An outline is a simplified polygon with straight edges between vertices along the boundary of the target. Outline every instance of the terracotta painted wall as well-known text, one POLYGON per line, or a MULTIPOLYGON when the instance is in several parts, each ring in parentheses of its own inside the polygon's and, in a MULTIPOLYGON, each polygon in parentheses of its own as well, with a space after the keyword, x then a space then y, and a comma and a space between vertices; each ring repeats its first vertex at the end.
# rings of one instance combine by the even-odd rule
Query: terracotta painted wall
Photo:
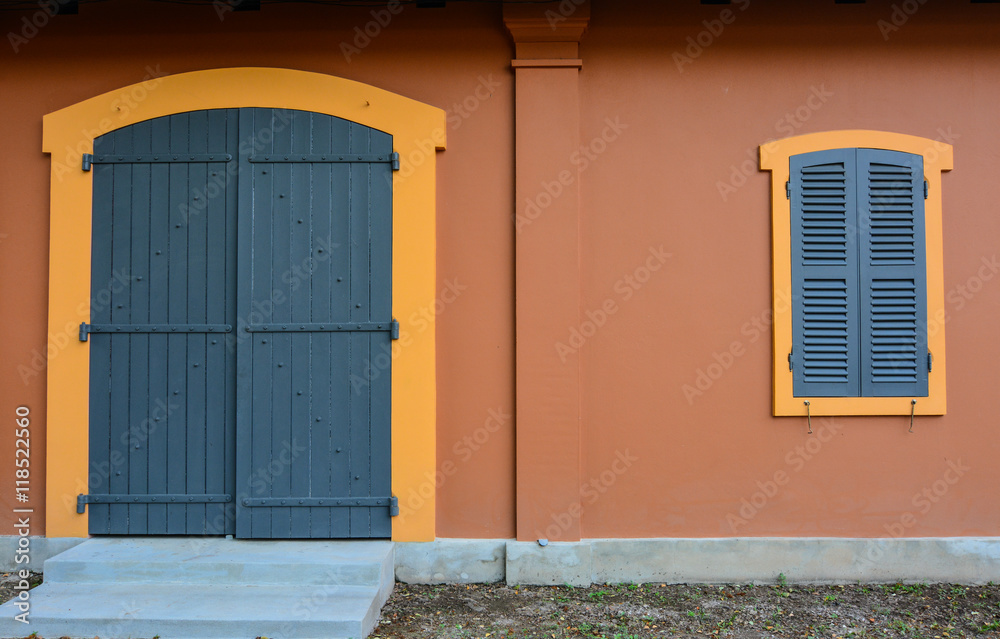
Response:
POLYGON ((1000 95, 1000 49, 995 38, 1000 6, 928 3, 884 39, 878 20, 895 27, 891 2, 843 5, 822 3, 807 16, 798 5, 734 1, 721 34, 711 35, 703 20, 715 28, 725 7, 688 4, 668 15, 646 3, 615 3, 615 12, 595 6, 589 32, 582 43, 583 141, 599 139, 609 118, 627 126, 582 175, 582 253, 583 309, 597 309, 610 298, 619 309, 583 348, 584 483, 598 481, 584 496, 583 536, 884 536, 997 535, 1000 531, 1000 467, 995 463, 1000 447, 992 417, 998 410, 1000 277, 996 277, 1000 225, 992 187, 1000 138, 994 115, 1000 95), (919 418, 908 435, 908 417, 834 418, 830 441, 808 444, 805 418, 771 418, 769 173, 757 172, 756 147, 769 139, 810 132, 852 128, 888 130, 954 143, 955 170, 944 175, 944 267, 947 298, 948 415, 919 418), (638 288, 626 282, 660 246, 672 256, 638 288), (704 378, 698 395, 683 392, 718 360, 729 367, 716 379, 704 378), (638 458, 620 475, 611 470, 618 451, 638 458), (969 468, 953 486, 944 482, 950 462, 969 468), (705 30, 703 51, 685 48, 705 30), (743 498, 760 506, 740 512, 743 498), (785 485, 770 486, 779 471, 785 485))
MULTIPOLYGON (((1000 253, 1000 227, 992 191, 1000 134, 994 120, 1000 97, 1000 52, 995 37, 1000 5, 925 5, 884 38, 878 20, 893 24, 892 2, 820 6, 807 15, 798 3, 734 2, 729 8, 677 2, 668 16, 658 2, 596 2, 581 50, 581 137, 590 151, 566 159, 580 167, 582 323, 600 309, 613 309, 582 345, 583 537, 779 535, 863 536, 1000 535, 998 440, 994 434, 1000 345, 993 339, 1000 302, 1000 277, 982 265, 1000 253), (839 418, 813 426, 830 440, 806 439, 804 419, 771 417, 769 174, 757 171, 757 145, 792 134, 847 128, 882 129, 946 140, 955 146, 955 170, 944 176, 945 283, 948 294, 948 416, 918 419, 911 435, 905 418, 839 418), (731 348, 737 353, 722 375, 696 396, 683 391, 731 348), (943 483, 950 463, 966 468, 954 485, 943 483), (709 46, 684 50, 700 37, 709 46), (743 498, 761 507, 740 511, 743 498)), ((444 476, 438 502, 439 537, 512 537, 514 530, 513 134, 512 48, 498 7, 451 2, 445 11, 406 8, 349 62, 339 47, 373 18, 366 10, 285 5, 219 19, 212 7, 112 2, 83 7, 82 15, 54 20, 16 54, 0 42, 0 131, 6 144, 0 172, 0 311, 6 339, 0 341, 0 412, 11 426, 17 404, 32 407, 35 454, 44 436, 44 377, 22 381, 17 369, 45 346, 48 160, 40 151, 42 114, 141 79, 149 66, 163 73, 236 65, 286 66, 349 77, 450 110, 449 149, 439 157, 438 272, 442 291, 438 328, 438 456, 444 476)), ((0 525, 8 529, 14 478, 6 469, 0 472, 0 525)), ((0 34, 20 29, 20 14, 0 13, 0 34)), ((12 428, 0 431, 0 459, 12 459, 12 428)), ((41 495, 44 467, 33 464, 32 495, 41 495)))

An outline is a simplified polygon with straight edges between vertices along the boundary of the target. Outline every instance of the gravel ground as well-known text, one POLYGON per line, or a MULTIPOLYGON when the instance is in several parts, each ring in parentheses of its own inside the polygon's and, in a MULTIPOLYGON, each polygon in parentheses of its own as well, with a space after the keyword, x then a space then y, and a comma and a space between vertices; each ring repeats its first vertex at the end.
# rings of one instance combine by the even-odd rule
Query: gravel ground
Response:
MULTIPOLYGON (((822 637, 841 638, 854 637, 951 639, 961 637, 1000 638, 1000 585, 968 586, 943 584, 818 586, 792 586, 781 582, 775 585, 698 586, 654 584, 603 585, 585 588, 490 585, 448 585, 428 586, 397 584, 372 637, 379 639, 537 639, 545 638, 630 639, 664 637, 803 638, 822 637)), ((15 595, 16 575, 2 574, 0 578, 0 604, 15 595)), ((35 586, 42 578, 35 572, 31 581, 35 586)))
MULTIPOLYGON (((0 573, 0 604, 7 602, 17 594, 16 586, 20 580, 17 573, 0 573)), ((40 584, 42 580, 42 573, 31 572, 29 579, 30 587, 33 588, 40 584)))
POLYGON ((388 639, 445 638, 554 638, 573 637, 619 639, 655 637, 902 637, 913 638, 1000 637, 1000 586, 971 587, 939 584, 929 585, 771 586, 695 586, 652 584, 580 587, 510 587, 503 585, 468 585, 422 586, 398 584, 372 637, 388 639))

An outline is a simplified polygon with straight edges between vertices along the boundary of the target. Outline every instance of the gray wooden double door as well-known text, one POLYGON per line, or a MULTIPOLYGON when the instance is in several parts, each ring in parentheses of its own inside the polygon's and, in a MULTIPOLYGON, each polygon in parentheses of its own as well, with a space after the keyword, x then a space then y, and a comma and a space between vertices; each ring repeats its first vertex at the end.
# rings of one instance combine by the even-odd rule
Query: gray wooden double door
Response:
POLYGON ((152 119, 96 138, 93 157, 93 228, 91 324, 81 326, 81 338, 90 340, 90 493, 84 496, 91 534, 140 535, 234 535, 245 538, 390 537, 390 343, 395 325, 391 317, 391 222, 392 140, 388 134, 328 115, 288 110, 249 108, 198 111, 152 119))

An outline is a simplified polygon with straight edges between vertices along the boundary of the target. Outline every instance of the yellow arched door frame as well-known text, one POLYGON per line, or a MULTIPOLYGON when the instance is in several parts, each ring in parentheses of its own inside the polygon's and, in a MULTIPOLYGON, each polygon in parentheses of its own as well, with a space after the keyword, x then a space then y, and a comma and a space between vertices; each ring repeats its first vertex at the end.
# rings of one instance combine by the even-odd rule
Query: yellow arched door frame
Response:
MULTIPOLYGON (((214 108, 265 107, 304 110, 340 117, 391 134, 402 165, 393 180, 393 314, 402 324, 392 361, 392 489, 400 499, 401 515, 393 520, 393 540, 426 541, 435 539, 435 485, 426 478, 434 476, 436 407, 434 326, 409 321, 433 306, 436 292, 435 247, 436 151, 445 147, 445 113, 440 109, 354 81, 316 73, 276 68, 227 68, 192 72, 156 78, 104 94, 46 115, 43 122, 43 151, 51 155, 50 258, 48 323, 50 336, 74 336, 81 322, 90 322, 92 174, 81 169, 82 153, 92 153, 94 137, 132 124, 170 114, 214 108)), ((51 537, 87 537, 87 517, 76 512, 76 496, 88 490, 89 343, 63 339, 65 346, 49 358, 47 372, 46 536, 51 537)))

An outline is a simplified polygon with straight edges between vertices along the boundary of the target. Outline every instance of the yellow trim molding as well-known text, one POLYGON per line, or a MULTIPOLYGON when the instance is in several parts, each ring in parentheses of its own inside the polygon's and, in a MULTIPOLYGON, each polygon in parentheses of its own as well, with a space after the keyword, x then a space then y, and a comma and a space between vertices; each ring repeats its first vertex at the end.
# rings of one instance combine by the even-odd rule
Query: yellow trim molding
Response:
MULTIPOLYGON (((83 101, 43 117, 43 150, 51 155, 49 330, 54 335, 90 320, 92 173, 81 171, 81 153, 93 153, 93 138, 140 121, 182 112, 216 108, 266 107, 310 111, 343 118, 391 134, 402 165, 393 177, 393 315, 401 322, 400 346, 393 360, 392 409, 392 489, 403 504, 409 495, 420 494, 420 507, 393 521, 394 541, 427 541, 435 539, 435 510, 434 477, 436 460, 435 333, 433 327, 411 321, 433 305, 436 293, 435 246, 436 151, 445 149, 446 114, 440 109, 354 81, 316 73, 276 68, 226 68, 157 77, 83 101)), ((75 513, 76 494, 88 492, 88 443, 89 342, 73 342, 48 363, 46 498, 47 537, 87 537, 87 516, 75 513)))
POLYGON ((802 135, 770 142, 760 146, 760 169, 771 171, 773 272, 773 411, 776 416, 806 415, 805 401, 809 401, 811 415, 910 415, 912 399, 918 399, 913 411, 919 415, 943 415, 946 411, 946 373, 944 311, 941 174, 953 168, 953 147, 943 142, 899 133, 861 130, 843 130, 802 135), (790 201, 785 197, 785 185, 789 178, 789 158, 797 154, 837 148, 871 148, 901 151, 923 156, 925 177, 929 184, 929 196, 925 203, 927 269, 928 346, 933 356, 933 370, 929 376, 929 393, 927 397, 876 397, 840 398, 793 397, 793 377, 785 361, 792 346, 790 201))

